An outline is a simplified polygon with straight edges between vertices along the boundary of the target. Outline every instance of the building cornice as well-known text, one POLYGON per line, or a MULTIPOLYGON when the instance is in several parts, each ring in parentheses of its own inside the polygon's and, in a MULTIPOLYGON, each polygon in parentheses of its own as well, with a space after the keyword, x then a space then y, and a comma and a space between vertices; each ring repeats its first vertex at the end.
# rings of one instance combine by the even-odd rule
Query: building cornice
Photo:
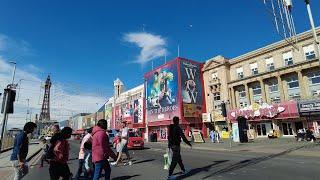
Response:
MULTIPOLYGON (((281 71, 292 70, 290 71, 295 72, 298 67, 304 66, 308 65, 308 67, 308 68, 313 67, 315 67, 319 65, 319 59, 318 57, 312 60, 306 60, 302 62, 297 63, 290 66, 285 67, 281 67, 276 69, 272 71, 268 71, 261 73, 260 73, 257 75, 252 76, 248 76, 244 78, 234 80, 227 83, 229 87, 233 86, 231 87, 237 86, 241 84, 247 83, 250 81, 251 83, 253 79, 264 79, 277 76, 280 75, 280 76, 284 74, 281 73, 281 71), (316 65, 312 65, 312 64, 316 63, 316 65), (269 77, 264 77, 267 76, 269 77), (311 64, 309 65, 307 64, 311 64)), ((306 68, 302 68, 301 70, 305 69, 306 68)))
MULTIPOLYGON (((254 58, 261 55, 266 54, 285 47, 290 46, 286 40, 283 40, 279 41, 261 48, 255 50, 242 55, 231 59, 229 60, 230 64, 235 64, 249 59, 254 58)), ((297 35, 297 38, 298 42, 303 41, 307 39, 311 39, 313 35, 312 34, 311 30, 307 31, 306 31, 297 35)), ((317 28, 317 35, 319 35, 320 33, 320 28, 317 28)))

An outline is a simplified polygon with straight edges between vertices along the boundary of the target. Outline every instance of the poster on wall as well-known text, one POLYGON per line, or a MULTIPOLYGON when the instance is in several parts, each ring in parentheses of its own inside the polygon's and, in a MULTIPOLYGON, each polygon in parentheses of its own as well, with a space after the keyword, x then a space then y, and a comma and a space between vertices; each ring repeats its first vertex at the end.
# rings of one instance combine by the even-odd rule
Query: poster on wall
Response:
POLYGON ((143 123, 143 100, 142 98, 140 99, 134 100, 133 117, 134 117, 133 120, 134 118, 134 123, 143 123))
POLYGON ((178 100, 177 102, 178 96, 178 81, 177 64, 173 63, 174 64, 168 64, 156 70, 146 74, 145 76, 147 83, 146 89, 147 105, 148 121, 153 121, 168 120, 175 116, 179 115, 178 100))
POLYGON ((167 138, 167 128, 161 128, 160 131, 160 138, 164 140, 168 139, 167 138))
POLYGON ((123 118, 128 118, 133 116, 133 102, 128 102, 130 103, 125 103, 121 105, 121 114, 123 118))
POLYGON ((187 117, 200 117, 202 113, 202 103, 203 105, 202 98, 202 88, 201 73, 200 64, 186 60, 181 60, 180 68, 181 70, 180 75, 181 73, 181 81, 182 95, 184 111, 184 116, 187 117))
POLYGON ((239 135, 238 123, 232 123, 232 133, 233 141, 236 142, 240 142, 239 135))

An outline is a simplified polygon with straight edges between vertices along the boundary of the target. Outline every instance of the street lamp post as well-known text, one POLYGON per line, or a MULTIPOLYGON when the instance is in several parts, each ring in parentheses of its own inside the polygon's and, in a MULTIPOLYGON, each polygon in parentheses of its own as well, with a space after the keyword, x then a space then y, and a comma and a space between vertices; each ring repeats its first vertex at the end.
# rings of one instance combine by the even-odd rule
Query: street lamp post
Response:
MULTIPOLYGON (((27 101, 27 109, 26 120, 26 124, 28 122, 28 118, 30 113, 29 110, 29 103, 30 99, 26 99, 27 101)), ((30 120, 31 122, 31 117, 30 120)))
MULTIPOLYGON (((315 27, 312 13, 310 4, 310 0, 305 0, 305 2, 307 9, 308 14, 311 27, 311 29, 313 33, 314 40, 316 44, 318 53, 318 57, 320 54, 320 47, 316 31, 315 27)), ((320 62, 320 57, 319 60, 320 62)))
MULTIPOLYGON (((7 93, 5 98, 4 107, 3 119, 2 123, 0 139, 0 154, 1 154, 3 139, 4 139, 5 131, 7 123, 8 117, 7 109, 9 93, 7 93)), ((12 80, 11 84, 8 85, 8 88, 12 89, 15 88, 14 83, 15 74, 16 68, 16 62, 10 61, 10 63, 14 65, 12 75, 12 80)))

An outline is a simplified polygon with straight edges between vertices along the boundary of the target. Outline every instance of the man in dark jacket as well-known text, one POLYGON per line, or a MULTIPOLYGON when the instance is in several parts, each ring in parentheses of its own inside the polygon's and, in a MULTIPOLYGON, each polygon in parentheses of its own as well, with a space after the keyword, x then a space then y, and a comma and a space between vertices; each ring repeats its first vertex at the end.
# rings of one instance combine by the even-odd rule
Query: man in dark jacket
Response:
POLYGON ((172 123, 169 127, 168 144, 168 148, 170 148, 172 152, 172 161, 169 170, 169 174, 168 179, 175 179, 174 175, 173 177, 172 175, 175 168, 177 164, 178 163, 180 167, 183 172, 183 174, 186 174, 187 173, 183 164, 180 152, 181 137, 183 140, 183 141, 191 147, 192 147, 191 143, 188 141, 179 125, 179 117, 176 117, 176 115, 173 119, 173 125, 172 123))
POLYGON ((69 159, 69 156, 70 146, 67 140, 68 139, 70 138, 72 133, 72 129, 69 127, 64 127, 61 132, 60 138, 56 140, 53 151, 54 155, 50 162, 49 170, 50 178, 52 180, 59 180, 61 176, 63 180, 69 180, 72 176, 69 167, 67 163, 69 159))
POLYGON ((29 122, 24 125, 23 131, 16 136, 14 142, 13 150, 10 160, 14 169, 15 174, 14 179, 15 180, 20 180, 25 175, 24 172, 26 160, 28 154, 28 150, 29 142, 28 134, 30 134, 35 130, 37 126, 36 124, 32 122, 29 122))

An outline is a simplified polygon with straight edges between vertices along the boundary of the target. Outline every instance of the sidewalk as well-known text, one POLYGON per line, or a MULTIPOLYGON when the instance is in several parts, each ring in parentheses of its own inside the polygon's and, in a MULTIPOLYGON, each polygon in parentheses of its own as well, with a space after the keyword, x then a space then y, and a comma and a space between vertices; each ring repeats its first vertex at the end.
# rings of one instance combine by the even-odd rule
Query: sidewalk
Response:
MULTIPOLYGON (((13 170, 11 164, 10 158, 12 151, 13 150, 9 150, 9 151, 4 152, 0 154, 0 179, 8 180, 6 179, 12 179, 11 177, 13 174, 13 170)), ((39 144, 30 144, 29 147, 29 152, 27 158, 28 160, 32 159, 32 157, 36 155, 41 149, 41 145, 39 144)))
MULTIPOLYGON (((241 152, 250 152, 263 153, 274 154, 281 153, 286 151, 290 151, 289 154, 292 155, 309 156, 320 157, 319 151, 320 151, 320 143, 305 142, 307 141, 298 142, 292 138, 284 138, 272 139, 262 138, 260 139, 256 139, 252 142, 246 143, 239 143, 231 142, 231 145, 229 139, 224 139, 219 143, 212 143, 209 139, 205 139, 206 143, 192 143, 194 149, 201 150, 218 151, 241 152)), ((167 142, 158 142, 154 143, 152 142, 146 144, 146 146, 156 144, 165 149, 167 146, 167 142)), ((183 143, 180 144, 184 148, 189 147, 183 143)))

